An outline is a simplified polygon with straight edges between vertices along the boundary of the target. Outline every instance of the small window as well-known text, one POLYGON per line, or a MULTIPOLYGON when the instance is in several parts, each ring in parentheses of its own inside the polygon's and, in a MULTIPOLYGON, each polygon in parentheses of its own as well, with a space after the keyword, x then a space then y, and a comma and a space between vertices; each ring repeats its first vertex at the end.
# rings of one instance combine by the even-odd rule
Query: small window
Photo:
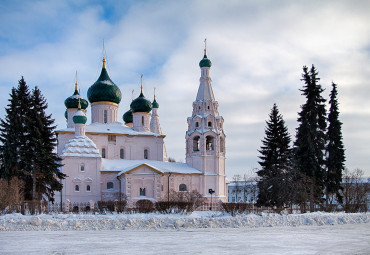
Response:
POLYGON ((139 192, 140 190, 140 196, 146 196, 146 189, 144 188, 140 188, 139 192))
POLYGON ((195 127, 199 127, 199 122, 196 122, 195 125, 195 127))
POLYGON ((104 110, 104 123, 107 123, 107 110, 104 110))
POLYGON ((144 116, 142 116, 142 126, 144 126, 144 116))
POLYGON ((120 159, 124 159, 124 149, 121 148, 120 151, 120 159))
POLYGON ((80 169, 81 172, 85 172, 85 168, 84 164, 81 164, 80 169))
POLYGON ((108 135, 108 142, 116 142, 116 135, 108 135))
POLYGON ((114 187, 114 186, 113 182, 108 182, 107 185, 107 189, 113 189, 114 187))
POLYGON ((220 140, 220 152, 225 152, 225 142, 224 138, 221 137, 220 140))
POLYGON ((79 185, 75 185, 75 191, 78 192, 79 192, 79 185))
POLYGON ((199 142, 200 138, 201 137, 198 136, 194 137, 193 142, 193 151, 199 151, 199 142))
POLYGON ((210 136, 207 136, 206 139, 206 150, 209 151, 213 151, 214 149, 214 137, 210 136))
POLYGON ((208 106, 208 111, 210 108, 210 106, 208 106))
POLYGON ((212 122, 210 120, 208 123, 208 127, 212 127, 212 122))
POLYGON ((91 191, 90 185, 87 185, 86 187, 86 191, 89 192, 91 191))
POLYGON ((179 191, 186 191, 187 189, 186 184, 180 184, 179 187, 179 191))
POLYGON ((106 158, 106 152, 105 148, 102 148, 102 158, 106 158))
POLYGON ((149 156, 148 153, 149 155, 148 149, 144 149, 144 159, 148 159, 149 157, 149 156))

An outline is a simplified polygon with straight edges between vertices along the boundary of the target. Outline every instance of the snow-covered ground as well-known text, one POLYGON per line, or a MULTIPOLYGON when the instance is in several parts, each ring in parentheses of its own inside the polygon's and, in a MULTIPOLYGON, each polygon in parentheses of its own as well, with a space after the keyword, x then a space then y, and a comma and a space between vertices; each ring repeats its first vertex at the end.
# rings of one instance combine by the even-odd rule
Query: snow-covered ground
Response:
POLYGON ((84 215, 64 214, 31 216, 24 216, 17 214, 6 215, 0 217, 0 254, 345 254, 370 254, 370 214, 320 213, 295 214, 287 215, 272 214, 231 216, 214 212, 195 212, 190 215, 133 214, 107 215, 84 215))
POLYGON ((362 213, 346 214, 348 213, 324 213, 320 212, 301 214, 264 214, 260 215, 252 214, 244 214, 233 217, 227 214, 221 212, 204 211, 200 212, 194 212, 188 215, 180 214, 159 214, 155 213, 145 214, 110 214, 104 215, 82 214, 43 214, 35 216, 26 216, 19 214, 8 214, 0 217, 0 231, 20 231, 41 230, 46 231, 50 230, 55 231, 64 230, 119 230, 168 229, 205 228, 228 228, 251 227, 299 226, 306 225, 332 225, 353 224, 366 223, 370 222, 370 214, 362 213))

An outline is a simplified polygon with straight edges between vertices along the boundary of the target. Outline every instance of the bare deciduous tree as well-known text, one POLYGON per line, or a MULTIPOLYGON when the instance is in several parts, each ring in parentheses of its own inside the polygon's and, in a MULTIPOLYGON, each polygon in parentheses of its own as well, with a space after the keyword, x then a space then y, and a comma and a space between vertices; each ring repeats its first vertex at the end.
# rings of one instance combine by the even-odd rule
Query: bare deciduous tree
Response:
POLYGON ((238 194, 241 190, 241 186, 242 186, 240 182, 242 178, 241 175, 237 174, 232 177, 233 184, 234 182, 234 187, 235 187, 233 192, 235 193, 235 202, 239 202, 238 199, 238 194))
POLYGON ((9 181, 2 179, 0 179, 0 213, 7 211, 19 211, 23 202, 24 193, 24 182, 21 180, 15 177, 14 177, 9 181))
POLYGON ((343 189, 343 209, 347 212, 352 212, 367 211, 367 196, 370 191, 370 184, 367 178, 363 178, 364 171, 360 169, 356 169, 352 171, 345 169, 342 183, 343 189))

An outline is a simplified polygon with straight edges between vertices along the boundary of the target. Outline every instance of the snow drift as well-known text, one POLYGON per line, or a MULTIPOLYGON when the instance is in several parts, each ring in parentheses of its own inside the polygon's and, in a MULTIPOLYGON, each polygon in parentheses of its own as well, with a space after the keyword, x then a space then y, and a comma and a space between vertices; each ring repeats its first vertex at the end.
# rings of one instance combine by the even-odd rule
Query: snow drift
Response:
POLYGON ((129 229, 133 230, 158 229, 204 228, 234 228, 249 227, 253 228, 260 227, 291 226, 313 225, 317 226, 324 225, 331 225, 354 224, 368 223, 370 218, 370 214, 366 213, 326 213, 320 212, 301 214, 264 214, 260 215, 252 214, 240 215, 233 217, 227 214, 216 212, 194 212, 188 215, 172 214, 168 215, 151 213, 152 214, 116 214, 104 215, 82 214, 43 214, 35 216, 26 216, 19 214, 11 214, 0 216, 0 231, 30 231, 39 230, 43 231, 92 230, 124 230, 129 229))

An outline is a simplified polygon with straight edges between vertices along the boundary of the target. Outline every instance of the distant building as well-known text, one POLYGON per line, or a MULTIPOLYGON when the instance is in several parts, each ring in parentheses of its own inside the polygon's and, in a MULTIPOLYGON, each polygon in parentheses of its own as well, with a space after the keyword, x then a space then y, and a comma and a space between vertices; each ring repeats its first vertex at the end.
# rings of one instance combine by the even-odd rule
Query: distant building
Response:
POLYGON ((228 185, 228 202, 233 203, 240 203, 238 202, 247 203, 255 203, 257 202, 258 192, 257 182, 253 180, 249 181, 245 181, 231 181, 228 185))
MULTIPOLYGON (((86 124, 87 120, 86 114, 89 103, 79 95, 76 81, 74 94, 65 100, 67 127, 57 131, 58 141, 58 155, 62 157, 62 172, 68 176, 63 182, 63 189, 60 195, 62 202, 95 202, 101 200, 115 200, 121 192, 125 194, 131 207, 137 201, 143 199, 154 201, 165 200, 169 190, 180 191, 197 191, 205 197, 210 197, 209 190, 214 190, 213 201, 227 201, 227 193, 225 181, 225 136, 223 128, 223 117, 219 115, 217 102, 213 94, 210 75, 211 61, 207 58, 206 52, 199 64, 201 71, 200 83, 196 99, 192 104, 192 115, 187 119, 188 127, 186 134, 186 163, 180 163, 168 162, 164 141, 165 136, 162 132, 159 119, 159 105, 155 97, 152 102, 145 98, 142 85, 139 97, 133 100, 128 111, 123 116, 124 124, 118 121, 118 110, 121 99, 121 91, 110 78, 106 69, 104 57, 100 78, 88 89, 87 96, 90 103, 91 119, 91 124, 86 124)), ((165 107, 176 107, 171 104, 165 107)), ((163 116, 168 119, 172 116, 163 116)))

